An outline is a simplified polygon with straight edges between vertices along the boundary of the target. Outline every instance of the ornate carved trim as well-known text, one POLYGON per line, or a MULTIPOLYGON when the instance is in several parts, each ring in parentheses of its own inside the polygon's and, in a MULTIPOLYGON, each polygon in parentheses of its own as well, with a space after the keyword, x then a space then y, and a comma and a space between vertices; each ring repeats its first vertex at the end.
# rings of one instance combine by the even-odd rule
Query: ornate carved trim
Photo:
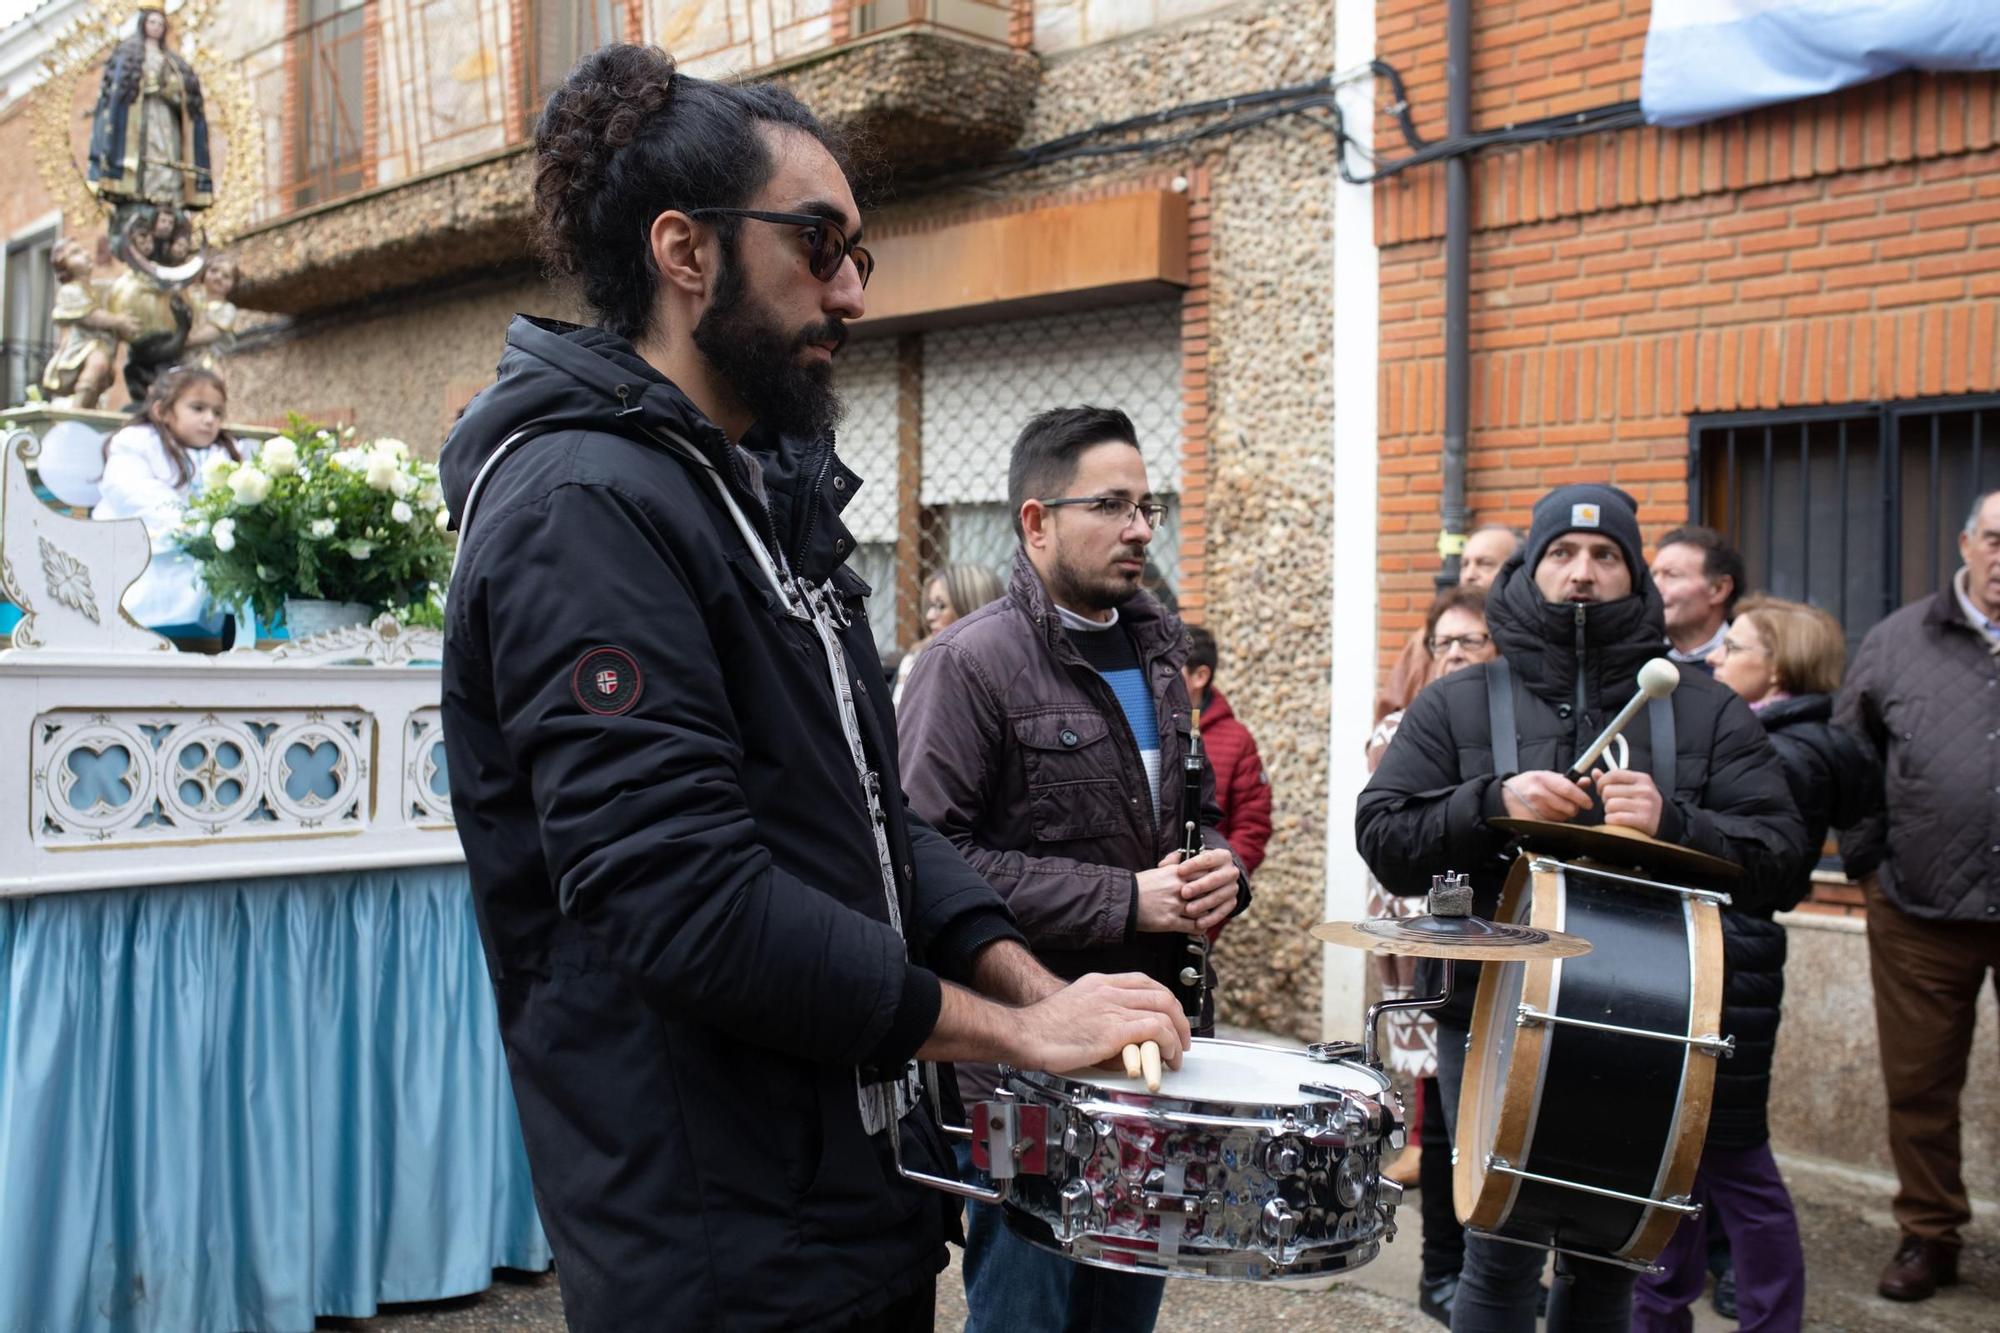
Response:
POLYGON ((282 644, 270 652, 271 659, 298 662, 312 661, 362 665, 397 665, 441 658, 444 636, 432 629, 405 627, 390 613, 383 613, 369 626, 353 626, 282 644))
POLYGON ((75 557, 38 534, 37 539, 43 573, 50 596, 58 603, 69 607, 84 615, 94 624, 101 623, 96 598, 87 567, 75 557))

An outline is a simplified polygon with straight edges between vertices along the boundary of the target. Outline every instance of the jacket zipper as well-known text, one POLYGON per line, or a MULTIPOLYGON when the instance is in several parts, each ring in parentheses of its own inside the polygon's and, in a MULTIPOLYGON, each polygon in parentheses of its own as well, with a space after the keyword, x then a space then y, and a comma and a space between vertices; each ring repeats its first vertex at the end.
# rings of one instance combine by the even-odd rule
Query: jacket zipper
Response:
POLYGON ((806 519, 794 566, 803 570, 817 518, 818 500, 832 465, 835 453, 832 437, 828 435, 822 454, 819 470, 805 497, 806 507, 806 519))
POLYGON ((1586 603, 1579 602, 1574 605, 1574 643, 1576 659, 1576 720, 1573 727, 1573 745, 1579 753, 1586 742, 1582 739, 1587 728, 1586 645, 1586 603))

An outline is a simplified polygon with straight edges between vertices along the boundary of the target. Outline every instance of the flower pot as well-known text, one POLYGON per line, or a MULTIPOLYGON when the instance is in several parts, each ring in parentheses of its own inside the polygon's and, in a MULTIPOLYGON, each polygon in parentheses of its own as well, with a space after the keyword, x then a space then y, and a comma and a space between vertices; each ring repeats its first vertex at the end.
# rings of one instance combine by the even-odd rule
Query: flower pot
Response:
POLYGON ((374 619, 375 611, 367 604, 311 599, 285 598, 284 619, 288 635, 294 642, 344 628, 368 625, 374 619))

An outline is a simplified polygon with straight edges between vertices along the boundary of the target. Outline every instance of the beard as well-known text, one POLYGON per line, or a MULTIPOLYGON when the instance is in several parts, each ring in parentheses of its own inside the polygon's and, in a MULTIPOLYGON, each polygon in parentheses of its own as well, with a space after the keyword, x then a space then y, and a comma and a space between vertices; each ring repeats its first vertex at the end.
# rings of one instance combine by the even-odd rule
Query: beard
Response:
MULTIPOLYGON (((1050 571, 1050 592, 1058 603, 1078 610, 1107 611, 1120 607, 1134 598, 1142 589, 1143 574, 1128 577, 1121 571, 1103 566, 1090 570, 1074 562, 1066 552, 1057 549, 1050 571)), ((1144 549, 1118 551, 1117 558, 1144 559, 1144 549)))
POLYGON ((757 423, 787 436, 815 439, 827 434, 840 420, 845 407, 832 385, 832 364, 800 364, 799 355, 811 342, 843 346, 847 336, 843 321, 833 317, 788 335, 749 290, 734 256, 726 254, 714 301, 696 324, 692 337, 696 346, 757 423))

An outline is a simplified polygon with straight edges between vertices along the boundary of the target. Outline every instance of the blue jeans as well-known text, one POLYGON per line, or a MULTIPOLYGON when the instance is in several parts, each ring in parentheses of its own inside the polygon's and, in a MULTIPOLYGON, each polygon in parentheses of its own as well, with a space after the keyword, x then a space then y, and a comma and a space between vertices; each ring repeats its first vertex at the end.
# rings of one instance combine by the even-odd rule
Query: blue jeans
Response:
MULTIPOLYGON (((1535 1333, 1537 1295, 1547 1250, 1480 1237, 1468 1232, 1459 1286, 1452 1305, 1452 1333, 1535 1333)), ((1616 1265, 1558 1255, 1556 1279, 1551 1288, 1547 1320, 1548 1333, 1626 1333, 1631 1326, 1635 1272, 1616 1265)), ((1465 1031, 1438 1025, 1438 1081, 1448 1129, 1454 1134, 1465 1060, 1465 1031)))
MULTIPOLYGON (((1008 1230, 999 1206, 968 1201, 963 1272, 968 1312, 967 1333, 1152 1333, 1164 1294, 1165 1278, 1124 1273, 1074 1262, 1031 1244, 1008 1230)), ((955 1147, 961 1179, 990 1186, 990 1179, 972 1165, 970 1145, 960 1142, 955 1147)))

